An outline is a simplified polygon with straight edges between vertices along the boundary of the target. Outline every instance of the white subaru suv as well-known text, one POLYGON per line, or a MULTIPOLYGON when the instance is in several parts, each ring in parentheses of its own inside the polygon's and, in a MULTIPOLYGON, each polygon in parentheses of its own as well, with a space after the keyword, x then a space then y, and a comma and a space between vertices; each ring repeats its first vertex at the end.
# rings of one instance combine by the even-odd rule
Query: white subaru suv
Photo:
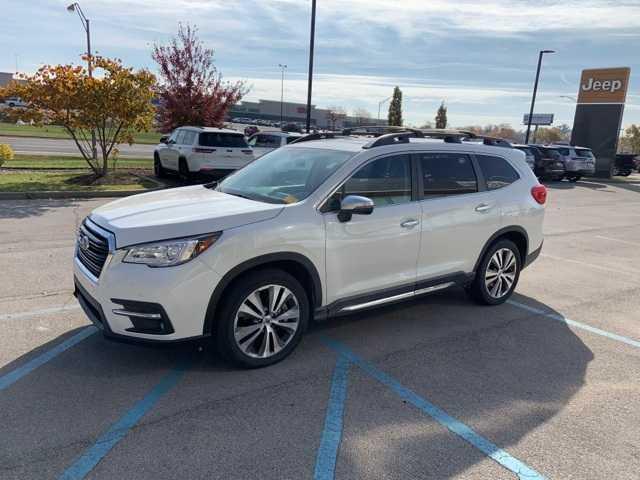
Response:
POLYGON ((204 127, 187 127, 176 128, 169 137, 163 137, 160 144, 154 149, 154 172, 157 177, 164 178, 169 171, 178 174, 185 182, 198 174, 205 174, 211 176, 223 176, 245 166, 254 159, 253 151, 242 133, 234 130, 204 127))
POLYGON ((537 257, 543 244, 542 227, 546 192, 524 160, 524 154, 518 150, 464 142, 454 135, 428 139, 420 130, 366 138, 312 134, 261 157, 217 184, 213 183, 141 194, 111 202, 93 211, 81 224, 74 261, 75 293, 86 314, 108 337, 151 342, 165 342, 210 337, 225 356, 243 367, 265 366, 287 357, 298 344, 309 322, 403 300, 458 285, 464 287, 480 304, 497 305, 507 300, 515 289, 521 270, 537 257))

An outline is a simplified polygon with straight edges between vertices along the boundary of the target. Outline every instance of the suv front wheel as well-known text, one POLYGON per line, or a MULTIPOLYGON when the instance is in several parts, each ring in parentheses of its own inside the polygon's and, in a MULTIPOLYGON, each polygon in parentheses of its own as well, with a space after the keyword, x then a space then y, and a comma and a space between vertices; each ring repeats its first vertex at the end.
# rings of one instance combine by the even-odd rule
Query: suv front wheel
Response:
POLYGON ((246 368, 262 367, 278 362, 290 354, 299 343, 309 321, 310 309, 306 292, 300 283, 292 275, 280 270, 264 270, 243 277, 233 285, 220 312, 216 332, 218 351, 231 362, 246 368))
POLYGON ((517 246, 511 240, 503 239, 491 246, 485 254, 480 264, 473 282, 469 291, 474 299, 479 303, 487 305, 496 305, 504 303, 512 294, 518 282, 521 268, 521 255, 517 246))

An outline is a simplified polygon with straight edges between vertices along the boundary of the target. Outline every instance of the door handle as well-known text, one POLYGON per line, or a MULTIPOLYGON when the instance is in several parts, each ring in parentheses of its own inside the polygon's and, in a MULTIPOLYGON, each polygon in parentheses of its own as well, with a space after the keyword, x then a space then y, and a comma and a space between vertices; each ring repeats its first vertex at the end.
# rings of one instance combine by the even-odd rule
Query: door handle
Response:
POLYGON ((494 207, 491 205, 482 203, 482 204, 479 205, 474 209, 478 212, 485 212, 490 210, 490 209, 494 207))
POLYGON ((410 219, 401 223, 400 226, 404 228, 411 228, 418 225, 419 223, 419 221, 415 219, 410 219))

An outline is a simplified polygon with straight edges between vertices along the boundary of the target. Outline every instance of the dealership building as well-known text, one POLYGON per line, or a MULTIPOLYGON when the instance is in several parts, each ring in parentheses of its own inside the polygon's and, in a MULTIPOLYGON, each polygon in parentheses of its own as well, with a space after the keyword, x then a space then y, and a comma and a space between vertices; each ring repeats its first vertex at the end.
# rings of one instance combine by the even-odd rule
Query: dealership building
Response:
MULTIPOLYGON (((269 100, 261 99, 256 102, 246 101, 241 102, 230 109, 229 114, 230 118, 249 118, 255 120, 262 119, 260 120, 281 121, 281 102, 278 100, 269 100)), ((364 123, 368 125, 386 125, 388 121, 384 120, 367 119, 366 121, 350 116, 333 114, 330 110, 317 108, 314 104, 311 107, 311 124, 320 128, 335 128, 337 129, 356 126, 364 123)), ((302 103, 282 102, 282 116, 284 122, 297 123, 306 123, 307 105, 302 103)))

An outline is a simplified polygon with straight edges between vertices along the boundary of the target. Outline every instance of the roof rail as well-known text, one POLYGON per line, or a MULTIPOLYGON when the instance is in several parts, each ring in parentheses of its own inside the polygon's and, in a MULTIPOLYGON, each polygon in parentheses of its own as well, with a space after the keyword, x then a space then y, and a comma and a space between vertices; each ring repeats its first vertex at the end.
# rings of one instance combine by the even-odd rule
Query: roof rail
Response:
POLYGON ((424 138, 424 134, 419 130, 411 129, 407 129, 399 132, 385 134, 380 136, 364 145, 362 149, 368 149, 387 145, 391 145, 399 143, 409 143, 409 138, 424 138))
POLYGON ((332 132, 326 132, 322 133, 313 133, 302 136, 290 142, 289 144, 299 143, 309 141, 327 139, 332 139, 338 137, 342 137, 343 135, 336 134, 332 132))

